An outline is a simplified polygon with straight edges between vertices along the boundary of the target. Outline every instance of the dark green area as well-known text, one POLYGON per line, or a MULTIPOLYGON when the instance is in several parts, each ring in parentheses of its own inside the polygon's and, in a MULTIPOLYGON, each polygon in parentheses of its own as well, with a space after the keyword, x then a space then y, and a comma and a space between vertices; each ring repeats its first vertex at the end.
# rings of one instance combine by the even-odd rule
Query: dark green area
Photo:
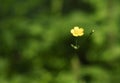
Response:
POLYGON ((120 9, 119 5, 120 1, 118 0, 0 0, 0 83, 120 83, 120 35, 119 37, 120 29, 120 9), (79 38, 80 47, 77 51, 77 55, 75 55, 75 51, 70 45, 71 43, 75 43, 74 40, 75 39, 69 31, 75 26, 79 26, 85 29, 85 35, 79 38), (92 35, 88 41, 84 41, 87 36, 88 36, 92 29, 96 30, 92 35))

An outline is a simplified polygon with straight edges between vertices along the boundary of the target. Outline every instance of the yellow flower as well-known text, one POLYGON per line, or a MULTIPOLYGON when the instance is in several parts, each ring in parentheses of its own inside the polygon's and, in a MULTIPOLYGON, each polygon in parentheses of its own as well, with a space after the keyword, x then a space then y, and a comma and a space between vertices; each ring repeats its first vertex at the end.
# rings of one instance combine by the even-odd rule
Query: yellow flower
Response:
POLYGON ((71 29, 70 33, 71 31, 72 35, 76 37, 84 35, 84 29, 82 28, 80 28, 77 26, 75 27, 72 29, 71 29))

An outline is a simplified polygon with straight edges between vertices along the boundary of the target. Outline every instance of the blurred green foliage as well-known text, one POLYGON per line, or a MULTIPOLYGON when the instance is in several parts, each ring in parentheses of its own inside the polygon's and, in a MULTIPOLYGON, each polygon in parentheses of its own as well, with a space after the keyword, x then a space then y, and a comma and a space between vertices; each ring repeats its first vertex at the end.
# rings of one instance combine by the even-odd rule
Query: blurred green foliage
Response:
POLYGON ((115 82, 116 83, 120 83, 120 38, 119 34, 120 30, 119 28, 120 24, 120 9, 119 5, 120 1, 118 0, 0 0, 0 83, 80 83, 111 83, 115 82), (70 29, 75 26, 79 26, 85 28, 85 35, 80 38, 81 45, 80 46, 80 50, 78 50, 78 56, 75 55, 74 54, 74 49, 69 45, 74 42, 74 39, 70 33, 70 29), (94 28, 95 32, 87 42, 81 42, 89 33, 94 28), (80 66, 76 72, 72 67, 75 65, 80 66), (77 64, 77 60, 80 61, 80 64, 77 64), (70 62, 73 60, 74 65, 70 62), (77 73, 81 73, 80 74, 77 77, 77 73), (75 56, 78 58, 75 60, 75 56))

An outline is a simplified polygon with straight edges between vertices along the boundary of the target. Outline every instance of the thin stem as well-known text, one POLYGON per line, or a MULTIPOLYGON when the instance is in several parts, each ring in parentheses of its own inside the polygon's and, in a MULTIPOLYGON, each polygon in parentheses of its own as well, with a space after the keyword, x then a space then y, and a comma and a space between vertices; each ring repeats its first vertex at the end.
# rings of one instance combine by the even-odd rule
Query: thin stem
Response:
POLYGON ((78 42, 78 38, 75 38, 75 42, 76 50, 79 48, 78 42))
POLYGON ((91 36, 94 32, 94 30, 92 30, 86 39, 87 40, 89 40, 91 36))

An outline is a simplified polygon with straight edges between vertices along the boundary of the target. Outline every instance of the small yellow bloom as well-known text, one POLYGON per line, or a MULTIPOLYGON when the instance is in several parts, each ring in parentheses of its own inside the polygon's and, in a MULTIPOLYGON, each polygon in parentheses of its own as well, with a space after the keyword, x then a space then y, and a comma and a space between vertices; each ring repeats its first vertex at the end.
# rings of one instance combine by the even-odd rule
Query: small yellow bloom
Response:
POLYGON ((72 35, 76 37, 84 35, 84 29, 82 28, 80 28, 77 26, 75 27, 72 29, 71 29, 70 33, 71 31, 72 35))

